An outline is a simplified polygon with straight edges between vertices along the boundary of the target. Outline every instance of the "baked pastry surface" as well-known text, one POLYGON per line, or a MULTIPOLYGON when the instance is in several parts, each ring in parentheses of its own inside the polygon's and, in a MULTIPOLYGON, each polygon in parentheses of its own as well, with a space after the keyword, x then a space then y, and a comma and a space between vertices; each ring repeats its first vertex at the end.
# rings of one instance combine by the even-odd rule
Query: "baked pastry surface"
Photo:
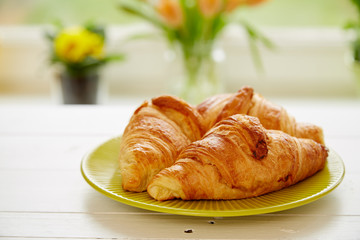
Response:
POLYGON ((310 123, 305 123, 297 122, 294 117, 289 114, 284 108, 269 101, 259 94, 254 92, 253 88, 246 86, 244 86, 237 92, 233 94, 224 94, 216 95, 207 99, 198 105, 197 109, 204 118, 206 128, 209 129, 216 123, 226 118, 235 114, 244 114, 257 117, 266 129, 280 130, 296 137, 313 139, 315 141, 324 144, 323 130, 320 127, 310 123))
POLYGON ((245 114, 257 117, 264 128, 284 131, 290 135, 302 138, 307 138, 323 144, 324 142, 322 129, 315 125, 308 123, 302 123, 296 122, 295 118, 289 115, 285 109, 268 101, 259 94, 255 93, 251 87, 245 86, 235 93, 231 94, 224 94, 213 96, 197 106, 193 106, 181 99, 173 96, 166 95, 154 98, 150 102, 146 101, 134 112, 123 134, 120 146, 120 153, 119 160, 122 179, 122 185, 125 190, 137 192, 141 192, 146 190, 149 183, 155 175, 163 169, 172 165, 185 147, 194 142, 201 139, 207 131, 212 131, 215 124, 236 114, 245 114))
POLYGON ((192 142, 201 138, 205 131, 202 121, 202 116, 191 106, 184 101, 178 98, 170 96, 161 96, 153 99, 149 102, 145 101, 134 113, 129 122, 123 134, 120 146, 120 152, 119 161, 122 178, 122 185, 125 190, 137 192, 145 191, 149 182, 153 177, 157 173, 164 168, 172 165, 183 148, 192 142))
POLYGON ((200 140, 192 143, 183 150, 175 164, 163 170, 153 178, 147 189, 149 195, 158 200, 165 200, 179 198, 184 200, 205 199, 237 199, 253 197, 281 189, 294 184, 314 174, 324 167, 328 153, 324 146, 310 139, 304 139, 293 137, 281 131, 275 130, 267 130, 262 126, 257 118, 245 115, 237 114, 223 120, 218 123, 200 140))

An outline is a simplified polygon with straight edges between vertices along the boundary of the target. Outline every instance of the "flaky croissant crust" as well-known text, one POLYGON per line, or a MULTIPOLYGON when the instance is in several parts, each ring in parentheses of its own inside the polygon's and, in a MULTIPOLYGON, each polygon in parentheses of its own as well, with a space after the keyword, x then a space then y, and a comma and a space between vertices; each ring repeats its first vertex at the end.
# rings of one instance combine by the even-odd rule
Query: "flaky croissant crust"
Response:
POLYGON ((125 190, 140 192, 146 189, 148 181, 154 175, 163 168, 172 164, 172 159, 175 158, 183 147, 190 143, 184 134, 174 134, 174 132, 181 132, 178 126, 169 121, 160 114, 157 110, 150 107, 143 107, 137 115, 133 116, 130 127, 126 129, 121 142, 119 159, 122 178, 122 183, 125 190))
POLYGON ((173 164, 181 150, 190 143, 201 138, 205 131, 202 121, 202 116, 191 106, 184 101, 178 98, 170 96, 163 96, 152 99, 150 103, 146 101, 137 109, 136 109, 125 130, 120 145, 120 153, 119 157, 120 169, 122 177, 122 185, 125 190, 140 192, 145 190, 149 182, 160 170, 173 164))
POLYGON ((292 185, 314 174, 323 168, 327 157, 327 149, 322 145, 312 140, 293 137, 281 131, 267 130, 262 126, 257 118, 244 115, 233 115, 215 125, 201 140, 191 143, 179 156, 175 164, 157 174, 148 186, 148 194, 158 200, 164 200, 179 198, 186 200, 199 199, 239 199, 257 196, 292 185))
POLYGON ((322 130, 320 127, 310 124, 296 122, 294 118, 288 114, 284 108, 271 103, 258 94, 254 92, 252 88, 245 86, 237 92, 233 94, 223 94, 212 97, 195 107, 176 97, 166 95, 154 98, 150 102, 146 101, 135 111, 128 124, 124 132, 120 146, 120 154, 119 159, 122 178, 122 185, 125 190, 140 192, 145 190, 153 177, 161 170, 172 165, 175 161, 182 150, 191 143, 196 141, 202 138, 206 131, 210 130, 217 123, 235 114, 247 114, 257 117, 266 129, 272 129, 281 130, 293 136, 312 139, 320 143, 324 143, 322 130))
POLYGON ((315 141, 324 144, 323 132, 321 128, 313 124, 297 122, 294 117, 293 117, 282 107, 272 103, 259 94, 254 92, 253 88, 246 86, 244 86, 237 92, 233 94, 223 94, 214 96, 199 104, 197 107, 198 112, 204 117, 205 124, 208 130, 216 123, 226 118, 235 114, 245 114, 259 118, 262 125, 267 129, 280 130, 296 137, 313 139, 315 141))

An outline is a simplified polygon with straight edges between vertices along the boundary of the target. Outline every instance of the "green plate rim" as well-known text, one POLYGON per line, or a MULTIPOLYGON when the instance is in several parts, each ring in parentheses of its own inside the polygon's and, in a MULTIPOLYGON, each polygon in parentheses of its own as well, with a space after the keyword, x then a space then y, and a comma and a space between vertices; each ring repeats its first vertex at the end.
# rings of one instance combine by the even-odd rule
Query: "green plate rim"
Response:
MULTIPOLYGON (((219 210, 215 211, 209 210, 187 209, 150 204, 124 197, 120 195, 116 195, 91 180, 90 175, 86 169, 86 164, 90 159, 91 155, 97 151, 102 146, 122 136, 116 136, 105 141, 97 146, 86 154, 84 156, 81 161, 80 167, 81 169, 81 173, 83 177, 89 185, 102 194, 114 200, 125 204, 131 206, 147 210, 165 213, 190 216, 211 217, 226 217, 245 216, 262 214, 276 212, 290 209, 305 205, 325 196, 334 190, 343 181, 345 174, 345 166, 343 161, 337 152, 336 152, 331 148, 327 146, 330 152, 336 156, 342 167, 342 174, 334 183, 315 194, 295 201, 288 202, 284 204, 275 205, 270 207, 247 209, 231 210, 219 210)), ((202 201, 230 201, 228 200, 199 200, 202 201)), ((172 199, 167 201, 173 201, 172 199)), ((302 181, 308 180, 306 179, 302 181)))

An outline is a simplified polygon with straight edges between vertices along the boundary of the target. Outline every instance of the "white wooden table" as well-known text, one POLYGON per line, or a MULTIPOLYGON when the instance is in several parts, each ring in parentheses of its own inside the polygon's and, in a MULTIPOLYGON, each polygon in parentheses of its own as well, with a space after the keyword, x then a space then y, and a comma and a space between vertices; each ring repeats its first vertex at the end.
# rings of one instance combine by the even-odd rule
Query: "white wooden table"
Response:
POLYGON ((323 127, 327 144, 331 147, 343 158, 346 168, 346 175, 341 185, 328 195, 312 203, 290 210, 268 214, 242 217, 216 218, 181 216, 148 211, 128 206, 105 197, 89 186, 82 177, 80 171, 80 162, 85 153, 104 141, 122 133, 130 116, 139 102, 119 104, 108 106, 62 106, 58 105, 28 106, 0 104, 0 239, 179 239, 183 238, 202 239, 360 239, 360 153, 360 101, 352 100, 318 100, 314 101, 306 100, 301 101, 281 99, 277 102, 285 107, 297 120, 310 121, 323 127), (192 229, 192 233, 185 233, 186 229, 192 229))

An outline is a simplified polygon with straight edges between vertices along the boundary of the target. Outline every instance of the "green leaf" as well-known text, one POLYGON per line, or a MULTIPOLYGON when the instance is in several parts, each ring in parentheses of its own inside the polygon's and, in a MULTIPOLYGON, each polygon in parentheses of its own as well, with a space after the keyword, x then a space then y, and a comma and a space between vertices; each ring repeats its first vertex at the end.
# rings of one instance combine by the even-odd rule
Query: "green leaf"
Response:
POLYGON ((358 9, 359 11, 360 9, 360 0, 351 0, 351 1, 358 9))
POLYGON ((52 32, 46 31, 44 35, 45 38, 51 42, 53 42, 55 40, 56 36, 56 34, 52 32))
POLYGON ((249 45, 253 61, 256 69, 260 72, 264 72, 264 68, 260 53, 256 40, 249 34, 248 37, 249 41, 249 45))
POLYGON ((126 58, 127 57, 123 54, 118 54, 116 55, 110 55, 104 58, 103 61, 107 62, 105 63, 116 61, 124 61, 126 58))
POLYGON ((244 20, 240 20, 240 23, 244 28, 248 36, 249 44, 250 49, 254 64, 256 68, 259 72, 263 72, 264 70, 263 64, 260 53, 259 46, 258 48, 258 43, 262 43, 263 45, 269 49, 274 49, 275 47, 274 43, 257 29, 244 20))
POLYGON ((342 27, 346 30, 350 30, 360 28, 360 24, 357 22, 353 21, 349 21, 342 27))
POLYGON ((105 28, 102 26, 94 23, 94 22, 91 21, 89 22, 84 25, 85 29, 87 29, 87 30, 96 34, 97 34, 103 38, 101 39, 105 39, 106 37, 105 32, 105 28))
POLYGON ((242 25, 250 36, 250 37, 256 41, 257 41, 261 42, 264 46, 270 49, 274 49, 275 47, 274 43, 266 36, 257 29, 252 25, 251 25, 247 22, 243 20, 242 21, 241 23, 242 25))
POLYGON ((121 0, 119 3, 119 9, 132 15, 134 15, 148 21, 154 25, 161 28, 166 31, 167 30, 167 26, 160 20, 154 8, 147 3, 142 1, 134 0, 121 0))

